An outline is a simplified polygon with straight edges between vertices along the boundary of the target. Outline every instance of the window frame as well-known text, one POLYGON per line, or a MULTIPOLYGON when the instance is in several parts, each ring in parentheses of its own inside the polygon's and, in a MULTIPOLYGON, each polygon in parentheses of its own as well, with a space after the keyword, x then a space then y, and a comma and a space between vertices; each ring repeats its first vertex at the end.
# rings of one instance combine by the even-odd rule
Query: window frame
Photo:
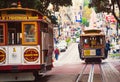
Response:
POLYGON ((5 38, 6 40, 5 35, 6 37, 5 32, 6 32, 5 29, 6 31, 5 27, 5 23, 0 23, 1 27, 2 25, 3 31, 3 42, 0 42, 0 45, 5 45, 5 38))
POLYGON ((37 22, 22 22, 22 44, 25 45, 33 45, 38 44, 38 33, 37 22), (24 33, 25 31, 25 29, 24 25, 26 24, 31 24, 35 25, 35 41, 33 42, 26 42, 25 40, 26 38, 24 33))

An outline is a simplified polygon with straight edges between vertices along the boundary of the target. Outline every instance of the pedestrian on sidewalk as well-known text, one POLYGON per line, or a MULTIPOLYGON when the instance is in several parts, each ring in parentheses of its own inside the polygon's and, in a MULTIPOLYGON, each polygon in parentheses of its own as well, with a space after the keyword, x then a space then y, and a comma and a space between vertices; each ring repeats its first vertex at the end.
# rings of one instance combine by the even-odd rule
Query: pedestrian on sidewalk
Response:
POLYGON ((105 47, 105 56, 107 59, 108 53, 111 49, 110 48, 110 41, 108 40, 105 47))
POLYGON ((57 61, 60 53, 58 48, 56 47, 55 51, 54 49, 55 58, 57 61))

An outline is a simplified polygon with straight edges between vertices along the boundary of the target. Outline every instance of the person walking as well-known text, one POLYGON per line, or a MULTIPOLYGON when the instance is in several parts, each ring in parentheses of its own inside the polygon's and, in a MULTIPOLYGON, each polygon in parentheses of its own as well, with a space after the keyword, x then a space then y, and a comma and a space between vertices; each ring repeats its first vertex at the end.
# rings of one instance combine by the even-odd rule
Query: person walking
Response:
POLYGON ((110 51, 110 41, 108 40, 105 47, 105 55, 106 59, 108 55, 108 51, 110 51))
POLYGON ((55 59, 58 60, 59 54, 59 50, 56 46, 56 49, 54 51, 55 55, 55 59))

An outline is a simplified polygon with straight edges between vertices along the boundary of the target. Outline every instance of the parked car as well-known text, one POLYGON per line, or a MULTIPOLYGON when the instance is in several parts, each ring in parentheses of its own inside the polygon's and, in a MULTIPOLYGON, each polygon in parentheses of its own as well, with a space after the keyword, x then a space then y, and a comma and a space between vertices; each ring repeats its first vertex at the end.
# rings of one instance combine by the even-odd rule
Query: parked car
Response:
POLYGON ((58 49, 61 51, 66 51, 67 47, 67 42, 63 40, 61 41, 57 44, 58 49))
POLYGON ((80 42, 80 38, 76 38, 76 43, 79 43, 80 42))
POLYGON ((120 53, 120 45, 115 45, 113 48, 113 53, 120 53))

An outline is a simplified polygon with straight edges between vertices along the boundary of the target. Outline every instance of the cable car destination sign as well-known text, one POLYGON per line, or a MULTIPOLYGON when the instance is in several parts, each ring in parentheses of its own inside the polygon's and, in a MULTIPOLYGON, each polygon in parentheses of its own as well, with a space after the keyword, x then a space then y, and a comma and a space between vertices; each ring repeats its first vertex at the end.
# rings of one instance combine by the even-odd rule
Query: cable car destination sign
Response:
POLYGON ((38 16, 33 16, 35 17, 29 16, 2 16, 4 17, 0 17, 0 20, 33 20, 38 19, 38 16))
POLYGON ((1 21, 6 20, 4 21, 9 20, 34 20, 42 18, 39 16, 41 16, 39 12, 36 11, 31 9, 21 8, 7 8, 5 9, 0 9, 0 20, 3 20, 1 21))

